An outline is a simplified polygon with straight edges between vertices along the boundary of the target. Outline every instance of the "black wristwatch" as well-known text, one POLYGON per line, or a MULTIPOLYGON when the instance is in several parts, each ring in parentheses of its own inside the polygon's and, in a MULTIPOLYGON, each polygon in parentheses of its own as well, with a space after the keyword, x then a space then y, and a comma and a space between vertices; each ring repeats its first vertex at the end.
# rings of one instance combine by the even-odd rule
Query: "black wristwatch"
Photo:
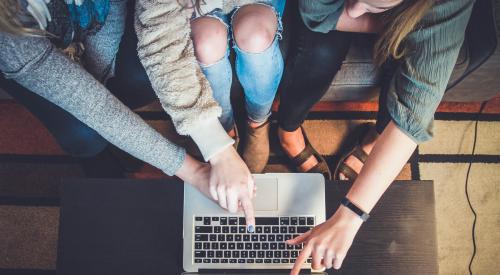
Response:
POLYGON ((355 205, 346 197, 345 197, 341 200, 341 204, 348 208, 356 214, 365 222, 367 221, 370 216, 369 214, 365 212, 355 205))

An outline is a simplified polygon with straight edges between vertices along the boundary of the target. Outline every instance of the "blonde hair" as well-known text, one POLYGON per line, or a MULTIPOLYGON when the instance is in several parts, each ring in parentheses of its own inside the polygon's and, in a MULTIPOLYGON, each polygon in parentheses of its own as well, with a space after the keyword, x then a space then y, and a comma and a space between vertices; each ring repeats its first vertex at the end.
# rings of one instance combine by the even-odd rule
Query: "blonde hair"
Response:
POLYGON ((17 35, 29 35, 36 36, 45 34, 40 30, 29 28, 24 27, 18 18, 20 12, 20 8, 18 0, 0 0, 0 32, 4 32, 17 35))
POLYGON ((399 59, 407 53, 403 43, 408 34, 415 29, 420 21, 433 5, 436 0, 405 0, 399 5, 386 12, 382 15, 383 25, 383 29, 374 48, 374 59, 377 66, 381 65, 390 58, 399 59))

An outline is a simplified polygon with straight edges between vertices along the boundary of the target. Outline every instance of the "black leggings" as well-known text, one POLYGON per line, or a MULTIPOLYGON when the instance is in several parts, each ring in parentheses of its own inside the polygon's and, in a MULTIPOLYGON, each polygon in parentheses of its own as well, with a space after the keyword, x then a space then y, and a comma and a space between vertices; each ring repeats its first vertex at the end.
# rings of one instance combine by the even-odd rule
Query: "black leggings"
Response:
MULTIPOLYGON (((280 128, 286 131, 293 131, 299 128, 307 116, 310 110, 323 96, 329 88, 334 77, 342 65, 350 46, 353 35, 364 35, 345 32, 331 31, 325 34, 311 31, 304 24, 299 15, 294 20, 292 37, 285 69, 280 88, 280 101, 278 113, 278 121, 280 128)), ((383 70, 381 94, 379 98, 379 112, 377 116, 377 130, 380 134, 391 119, 385 107, 386 96, 385 96, 392 74, 393 65, 385 64, 383 70)))

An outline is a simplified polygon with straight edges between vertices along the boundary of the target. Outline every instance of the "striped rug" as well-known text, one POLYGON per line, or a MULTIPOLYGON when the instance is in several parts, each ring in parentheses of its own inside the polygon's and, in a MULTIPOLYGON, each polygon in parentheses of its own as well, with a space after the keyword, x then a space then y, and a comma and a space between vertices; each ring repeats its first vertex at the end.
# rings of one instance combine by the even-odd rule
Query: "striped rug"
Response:
MULTIPOLYGON (((468 163, 472 161, 469 186, 471 202, 478 215, 476 231, 477 254, 473 263, 474 274, 495 274, 500 268, 500 180, 500 96, 489 102, 482 115, 476 116, 480 103, 442 103, 436 114, 435 137, 432 141, 420 146, 399 175, 398 179, 435 180, 439 267, 441 274, 466 274, 472 251, 471 229, 473 217, 466 200, 464 186, 468 163), (471 156, 475 119, 479 118, 476 155, 471 156)), ((88 177, 81 160, 66 155, 39 121, 21 106, 9 100, 2 100, 0 107, 0 274, 53 274, 55 268, 59 210, 59 198, 58 191, 60 180, 67 177, 88 177)), ((309 116, 304 126, 313 145, 332 165, 336 162, 340 145, 350 130, 360 123, 374 120, 378 106, 372 102, 357 103, 345 102, 341 103, 319 103, 309 116)), ((157 103, 135 111, 150 124, 164 135, 179 140, 157 103)), ((272 154, 265 172, 284 172, 290 170, 275 137, 272 141, 272 154)), ((145 164, 127 174, 132 178, 158 178, 165 177, 157 169, 145 164)))

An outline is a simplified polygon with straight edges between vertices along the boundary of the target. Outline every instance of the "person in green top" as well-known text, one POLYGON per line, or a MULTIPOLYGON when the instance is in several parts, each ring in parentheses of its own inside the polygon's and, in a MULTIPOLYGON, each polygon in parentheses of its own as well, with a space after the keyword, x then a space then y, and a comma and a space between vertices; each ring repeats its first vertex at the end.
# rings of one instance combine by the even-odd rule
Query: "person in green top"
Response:
MULTIPOLYGON (((370 212, 385 191, 401 170, 419 143, 432 139, 433 116, 443 96, 464 39, 465 31, 475 0, 299 0, 299 8, 304 27, 300 35, 302 40, 295 50, 291 49, 294 64, 286 70, 283 81, 286 88, 282 92, 278 119, 280 127, 278 131, 282 147, 289 157, 293 158, 306 148, 307 141, 300 126, 301 121, 315 102, 324 94, 328 85, 319 85, 317 75, 308 72, 331 75, 323 77, 325 84, 329 83, 340 66, 349 45, 344 40, 350 38, 344 32, 378 33, 374 51, 374 60, 378 66, 390 67, 388 76, 383 79, 380 100, 380 109, 376 126, 360 139, 359 145, 342 158, 334 177, 354 180, 353 186, 345 197, 353 204, 366 213, 370 212), (338 45, 342 45, 342 54, 329 54, 325 48, 340 49, 338 45), (301 115, 286 110, 303 110, 301 115), (302 74, 305 67, 309 71, 302 74)), ((310 255, 313 259, 312 263, 313 269, 332 268, 339 269, 363 221, 360 217, 348 208, 341 205, 330 219, 287 243, 294 244, 304 243, 304 247, 291 273, 297 275, 301 265, 310 255)), ((299 168, 306 172, 322 161, 312 154, 299 168)))

